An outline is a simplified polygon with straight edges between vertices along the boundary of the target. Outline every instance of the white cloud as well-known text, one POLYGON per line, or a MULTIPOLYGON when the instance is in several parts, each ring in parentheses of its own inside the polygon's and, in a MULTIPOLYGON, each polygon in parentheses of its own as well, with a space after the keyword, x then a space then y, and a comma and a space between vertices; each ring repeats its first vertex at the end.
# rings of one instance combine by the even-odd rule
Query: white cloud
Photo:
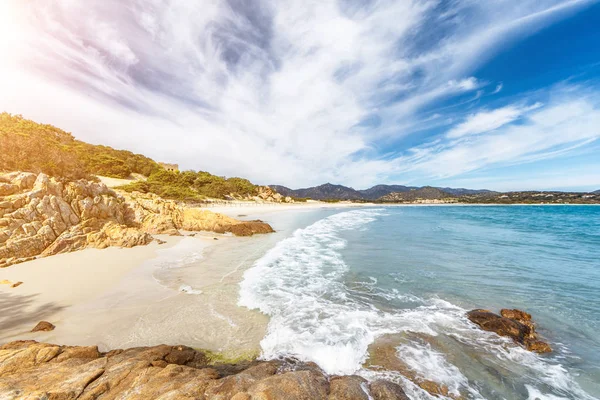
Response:
MULTIPOLYGON (((352 1, 331 2, 315 0, 270 1, 125 0, 57 0, 50 5, 42 0, 4 0, 0 7, 0 48, 20 49, 19 58, 0 60, 0 108, 66 128, 82 139, 127 148, 162 160, 178 162, 185 168, 203 169, 226 175, 242 175, 260 182, 302 186, 330 181, 361 186, 387 179, 391 172, 406 169, 401 160, 379 159, 380 142, 395 140, 416 131, 415 122, 425 119, 420 112, 439 100, 476 91, 487 85, 472 75, 476 65, 503 46, 507 38, 525 35, 587 2, 568 0, 519 0, 519 7, 507 7, 508 0, 493 2, 454 1, 454 9, 439 17, 436 0, 377 1, 358 6, 352 1), (3 38, 2 23, 18 17, 18 24, 10 25, 11 39, 3 38), (439 29, 440 40, 418 40, 439 29), (358 124, 373 115, 378 122, 371 127, 358 124)), ((430 148, 415 149, 415 163, 422 173, 437 174, 442 157, 457 164, 445 171, 464 171, 485 165, 500 156, 465 164, 460 154, 471 155, 469 148, 440 149, 437 162, 430 148)), ((517 106, 501 115, 483 116, 462 129, 470 133, 499 128, 528 112, 517 106)), ((435 122, 448 120, 442 115, 435 122)))
POLYGON ((462 123, 456 126, 447 133, 448 138, 456 138, 468 135, 478 134, 492 131, 518 119, 525 114, 542 106, 541 102, 530 106, 512 105, 489 111, 482 111, 476 114, 471 115, 462 123))

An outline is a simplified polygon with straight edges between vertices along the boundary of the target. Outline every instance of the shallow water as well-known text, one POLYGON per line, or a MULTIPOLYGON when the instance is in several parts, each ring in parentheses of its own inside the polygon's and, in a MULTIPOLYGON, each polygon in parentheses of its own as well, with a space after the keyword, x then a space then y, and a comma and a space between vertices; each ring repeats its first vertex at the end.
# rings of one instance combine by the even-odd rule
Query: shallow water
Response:
POLYGON ((600 323, 600 206, 450 206, 446 207, 394 207, 337 211, 315 211, 311 217, 321 219, 295 232, 276 244, 245 273, 240 292, 240 305, 258 309, 270 317, 268 333, 261 343, 264 358, 290 355, 316 362, 330 374, 360 373, 368 377, 383 375, 402 383, 413 399, 433 398, 393 371, 371 371, 363 368, 369 346, 385 335, 396 335, 396 355, 416 376, 445 385, 452 394, 472 399, 590 399, 600 397, 600 338, 597 334, 600 323), (538 356, 490 333, 475 328, 464 316, 465 311, 474 308, 520 308, 532 313, 541 333, 556 350, 551 356, 538 356))

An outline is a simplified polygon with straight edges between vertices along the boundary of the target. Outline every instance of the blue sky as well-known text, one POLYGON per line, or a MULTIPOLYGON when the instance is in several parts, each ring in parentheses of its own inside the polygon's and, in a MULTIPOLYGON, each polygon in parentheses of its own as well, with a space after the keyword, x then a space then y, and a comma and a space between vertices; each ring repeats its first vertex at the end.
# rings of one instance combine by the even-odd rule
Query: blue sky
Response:
POLYGON ((0 7, 0 109, 65 128, 82 140, 130 149, 163 161, 179 163, 182 168, 206 170, 222 175, 247 177, 258 183, 302 187, 329 182, 364 188, 380 183, 519 190, 529 189, 600 190, 600 2, 593 0, 341 0, 333 1, 201 0, 57 0, 53 2, 5 0, 0 7))

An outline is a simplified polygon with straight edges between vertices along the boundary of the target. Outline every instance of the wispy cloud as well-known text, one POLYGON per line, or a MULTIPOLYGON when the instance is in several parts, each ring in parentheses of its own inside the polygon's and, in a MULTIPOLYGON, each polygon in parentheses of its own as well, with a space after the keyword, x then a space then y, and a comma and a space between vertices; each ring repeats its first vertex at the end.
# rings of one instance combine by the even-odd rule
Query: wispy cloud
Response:
POLYGON ((453 128, 448 132, 447 137, 452 138, 456 138, 468 135, 478 134, 492 131, 518 119, 526 113, 541 107, 542 103, 536 103, 530 106, 511 105, 489 111, 485 110, 471 115, 463 122, 453 128))
MULTIPOLYGON (((496 162, 550 151, 537 144, 542 131, 535 118, 551 105, 535 111, 532 103, 518 103, 494 110, 480 110, 447 133, 450 138, 471 137, 480 144, 441 143, 413 148, 411 157, 392 158, 381 148, 387 143, 419 132, 417 122, 431 117, 423 114, 435 103, 465 94, 478 100, 482 88, 498 94, 503 84, 482 81, 473 75, 477 66, 517 37, 524 37, 592 2, 584 0, 519 0, 517 8, 512 0, 474 2, 469 0, 291 1, 102 0, 4 1, 0 26, 13 20, 10 37, 0 38, 0 48, 10 48, 14 57, 0 60, 0 107, 67 127, 83 139, 126 147, 166 161, 179 162, 184 168, 207 169, 220 174, 243 175, 263 183, 281 183, 298 186, 331 181, 361 186, 392 178, 403 171, 417 171, 424 176, 454 175, 496 162), (523 143, 523 151, 512 150, 513 158, 507 156, 511 139, 523 143), (528 118, 529 126, 510 125, 520 118, 528 118), (483 135, 490 130, 505 129, 502 135, 483 135), (474 155, 472 162, 462 159, 474 155)), ((435 121, 448 121, 443 113, 435 121)))
POLYGON ((600 139, 600 93, 586 88, 560 85, 548 94, 549 104, 536 103, 532 106, 510 105, 493 110, 486 110, 471 116, 465 121, 452 128, 443 137, 410 149, 406 155, 395 160, 399 173, 411 173, 422 178, 438 179, 451 177, 493 166, 521 164, 560 156, 600 139))

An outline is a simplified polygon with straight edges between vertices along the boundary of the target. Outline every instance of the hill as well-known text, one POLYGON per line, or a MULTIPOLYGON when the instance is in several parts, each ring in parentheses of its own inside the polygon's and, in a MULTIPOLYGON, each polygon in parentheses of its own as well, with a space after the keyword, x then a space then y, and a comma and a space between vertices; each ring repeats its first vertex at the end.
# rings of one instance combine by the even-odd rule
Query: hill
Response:
POLYGON ((75 139, 73 135, 51 125, 37 123, 19 116, 6 113, 0 113, 0 170, 9 171, 26 171, 76 179, 83 178, 88 178, 92 175, 102 175, 117 178, 128 178, 133 172, 147 176, 160 169, 158 163, 147 157, 124 150, 117 150, 107 146, 93 145, 75 139))
POLYGON ((398 192, 407 192, 413 189, 417 189, 417 187, 409 187, 401 185, 377 185, 367 189, 359 191, 365 200, 376 200, 391 193, 398 192))
POLYGON ((420 188, 411 190, 404 192, 394 192, 386 195, 380 198, 379 201, 384 202, 421 202, 434 200, 441 201, 456 201, 456 197, 453 195, 437 188, 427 186, 420 188))
POLYGON ((282 201, 280 197, 267 188, 255 185, 246 179, 234 177, 228 178, 213 175, 204 171, 167 171, 157 162, 148 157, 125 150, 117 150, 107 146, 94 145, 75 139, 72 134, 48 124, 40 124, 17 115, 0 112, 0 171, 22 171, 45 174, 68 179, 84 179, 93 180, 97 175, 115 178, 127 178, 134 174, 140 174, 147 178, 119 188, 129 192, 136 191, 144 193, 153 193, 168 199, 187 200, 199 200, 206 197, 217 198, 249 198, 257 196, 264 200, 282 201))

